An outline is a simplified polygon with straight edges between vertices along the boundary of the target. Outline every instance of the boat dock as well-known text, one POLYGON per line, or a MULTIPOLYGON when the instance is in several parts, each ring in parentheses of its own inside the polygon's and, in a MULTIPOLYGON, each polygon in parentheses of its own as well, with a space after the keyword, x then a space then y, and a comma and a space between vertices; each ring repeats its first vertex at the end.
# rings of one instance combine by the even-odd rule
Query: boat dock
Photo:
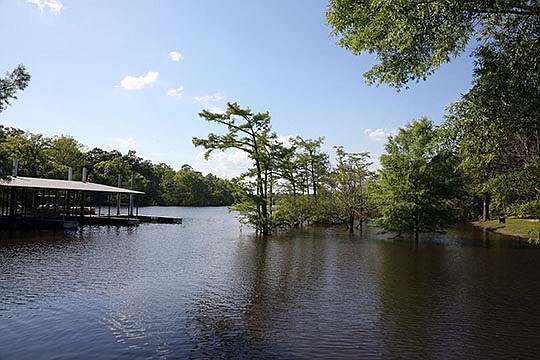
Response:
MULTIPOLYGON (((36 178, 17 176, 16 160, 14 163, 13 175, 5 179, 0 179, 0 229, 72 229, 82 225, 111 226, 137 226, 142 223, 181 224, 183 219, 177 217, 146 215, 140 215, 134 211, 134 196, 144 193, 134 190, 134 176, 132 175, 132 188, 128 189, 93 183, 86 181, 86 176, 82 176, 82 181, 73 181, 68 173, 68 180, 36 178), (107 210, 104 214, 100 201, 99 206, 87 204, 95 194, 105 195, 96 197, 102 200, 107 195, 107 210), (121 197, 129 197, 129 204, 127 214, 121 214, 121 197), (116 211, 111 211, 114 201, 111 197, 116 195, 116 211)), ((87 172, 83 169, 83 175, 87 172)))

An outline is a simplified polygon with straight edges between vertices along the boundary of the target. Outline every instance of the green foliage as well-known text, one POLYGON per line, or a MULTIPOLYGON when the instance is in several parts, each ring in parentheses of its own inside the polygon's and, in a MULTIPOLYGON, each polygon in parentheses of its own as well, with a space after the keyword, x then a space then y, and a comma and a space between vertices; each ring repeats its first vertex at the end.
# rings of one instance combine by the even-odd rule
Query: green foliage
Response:
POLYGON ((399 233, 414 233, 417 241, 419 232, 442 230, 446 224, 454 220, 454 211, 457 193, 461 187, 460 178, 455 171, 457 163, 455 157, 449 152, 440 147, 437 141, 436 131, 429 120, 425 118, 408 125, 400 130, 397 136, 390 138, 386 146, 386 154, 381 156, 381 166, 378 181, 373 187, 370 202, 378 207, 381 215, 376 222, 386 230, 399 233))
POLYGON ((500 30, 477 48, 474 54, 477 58, 474 81, 471 90, 449 108, 449 113, 445 125, 446 136, 453 141, 461 159, 461 166, 476 183, 478 190, 491 200, 491 214, 511 214, 522 216, 532 212, 540 187, 537 178, 539 168, 538 159, 540 152, 540 21, 538 13, 534 16, 521 16, 505 17, 501 15, 494 17, 500 30))
POLYGON ((253 162, 254 167, 243 174, 242 178, 253 178, 255 182, 245 182, 253 186, 244 193, 242 202, 235 204, 235 208, 243 217, 247 218, 249 223, 253 224, 262 235, 269 235, 271 228, 271 213, 274 172, 279 161, 275 155, 280 147, 276 143, 276 134, 271 132, 270 117, 268 112, 255 114, 248 108, 242 108, 236 103, 228 103, 226 113, 213 113, 204 109, 199 115, 208 121, 217 123, 226 126, 228 131, 225 135, 217 135, 211 132, 206 139, 194 137, 192 142, 196 146, 202 146, 207 150, 205 154, 206 159, 213 150, 237 149, 245 152, 253 162))
POLYGON ((6 73, 6 78, 0 78, 0 113, 2 113, 10 103, 10 99, 17 99, 16 93, 20 90, 22 91, 27 87, 31 77, 24 65, 20 64, 10 73, 6 73))
POLYGON ((163 198, 166 204, 171 204, 185 206, 220 206, 231 205, 234 200, 234 188, 232 182, 210 175, 204 176, 199 172, 192 170, 181 170, 164 180, 163 184, 163 198))
POLYGON ((81 174, 81 169, 83 165, 83 151, 87 148, 72 137, 63 135, 51 138, 49 146, 43 151, 48 160, 48 165, 46 171, 43 176, 47 178, 65 178, 67 175, 70 167, 75 171, 74 176, 80 178, 81 174))
POLYGON ((48 159, 44 150, 50 146, 50 140, 39 134, 35 134, 27 133, 21 130, 12 128, 4 128, 4 138, 0 145, 0 157, 5 165, 3 170, 5 175, 11 174, 11 160, 15 158, 19 158, 19 174, 22 176, 43 176, 48 166, 48 159))
POLYGON ((330 0, 327 14, 327 22, 332 28, 331 35, 339 38, 338 44, 356 55, 365 52, 376 54, 378 62, 372 69, 365 73, 368 83, 375 84, 386 83, 399 88, 411 81, 418 81, 432 74, 439 66, 462 53, 473 36, 485 40, 508 36, 507 24, 513 22, 520 28, 527 25, 530 20, 537 21, 540 14, 540 5, 535 1, 510 0, 504 1, 480 0, 419 1, 401 0, 386 1, 372 0, 330 0))
POLYGON ((315 203, 311 195, 284 195, 277 200, 275 209, 273 213, 273 224, 277 227, 284 228, 301 227, 307 224, 317 222, 318 218, 317 216, 318 204, 315 203))
MULTIPOLYGON (((81 168, 86 166, 89 181, 112 186, 118 186, 118 174, 122 176, 122 187, 130 188, 131 173, 135 179, 135 189, 146 193, 136 197, 137 205, 218 206, 232 205, 236 190, 231 181, 218 178, 210 174, 205 176, 193 170, 189 165, 185 165, 177 173, 167 164, 153 164, 148 160, 143 160, 133 150, 124 155, 116 150, 108 151, 97 148, 87 151, 85 146, 69 136, 58 136, 47 138, 40 134, 33 134, 17 129, 0 126, 0 157, 2 161, 2 175, 11 175, 11 161, 16 157, 19 161, 18 176, 40 177, 56 179, 66 179, 70 166, 73 170, 73 180, 80 180, 82 175, 81 168)), ((100 194, 91 194, 95 201, 102 203, 107 199, 100 194)))
MULTIPOLYGON (((540 245, 540 221, 537 221, 535 225, 532 229, 530 229, 528 233, 529 237, 529 242, 533 243, 537 245, 540 245)), ((537 215, 537 219, 540 218, 540 210, 539 213, 537 215)))
POLYGON ((368 162, 369 156, 368 152, 357 153, 345 152, 341 146, 335 147, 337 155, 337 164, 334 168, 329 177, 329 187, 331 196, 327 197, 327 201, 331 201, 327 209, 332 211, 331 218, 336 218, 346 225, 350 232, 353 232, 355 227, 355 221, 358 220, 358 226, 362 226, 363 221, 367 218, 368 208, 366 200, 366 191, 368 182, 375 175, 368 168, 372 163, 368 162))
POLYGON ((443 63, 449 61, 469 48, 475 60, 473 86, 459 101, 450 106, 443 137, 460 158, 460 168, 470 180, 468 185, 470 198, 479 197, 484 204, 484 218, 488 217, 491 200, 493 204, 492 212, 507 212, 528 206, 540 192, 538 185, 528 180, 527 168, 533 167, 540 152, 540 2, 530 0, 512 0, 502 1, 480 0, 417 1, 401 0, 384 1, 372 0, 330 0, 326 20, 332 27, 332 35, 339 38, 338 44, 357 55, 363 52, 376 54, 377 62, 365 75, 369 84, 386 83, 399 89, 413 81, 424 79, 431 74, 443 63))
POLYGON ((324 142, 324 138, 320 137, 314 140, 306 139, 298 136, 292 140, 293 148, 296 155, 292 162, 295 173, 296 184, 299 185, 300 189, 312 193, 314 202, 318 202, 318 192, 320 191, 322 184, 326 179, 330 163, 328 154, 322 152, 321 147, 324 142))

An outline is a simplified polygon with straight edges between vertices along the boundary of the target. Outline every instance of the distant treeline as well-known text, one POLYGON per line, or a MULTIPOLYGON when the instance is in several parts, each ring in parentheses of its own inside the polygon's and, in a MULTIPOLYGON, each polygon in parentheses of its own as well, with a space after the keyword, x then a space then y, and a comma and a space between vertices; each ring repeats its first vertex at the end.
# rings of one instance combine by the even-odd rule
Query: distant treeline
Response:
POLYGON ((131 174, 135 175, 135 189, 146 194, 137 197, 137 204, 142 205, 209 206, 230 206, 235 200, 235 190, 231 181, 219 178, 211 174, 205 176, 185 163, 178 171, 163 163, 155 164, 138 156, 134 150, 124 155, 116 150, 108 151, 98 148, 89 149, 71 136, 62 135, 50 137, 0 125, 0 145, 1 177, 11 176, 12 159, 19 159, 18 175, 23 176, 56 179, 67 179, 68 169, 73 168, 73 180, 81 180, 83 166, 87 169, 88 181, 113 186, 118 186, 118 174, 122 175, 122 186, 129 189, 131 174))

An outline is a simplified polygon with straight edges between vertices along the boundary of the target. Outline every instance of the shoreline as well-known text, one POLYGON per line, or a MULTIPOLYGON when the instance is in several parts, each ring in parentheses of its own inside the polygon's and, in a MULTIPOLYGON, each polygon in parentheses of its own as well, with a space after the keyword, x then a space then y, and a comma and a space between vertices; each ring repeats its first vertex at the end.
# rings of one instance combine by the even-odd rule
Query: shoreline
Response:
POLYGON ((532 233, 539 226, 538 219, 528 219, 506 218, 506 223, 501 223, 497 220, 489 220, 485 222, 481 221, 476 221, 470 222, 473 226, 484 229, 488 231, 521 239, 524 239, 532 243, 538 243, 540 239, 532 233))

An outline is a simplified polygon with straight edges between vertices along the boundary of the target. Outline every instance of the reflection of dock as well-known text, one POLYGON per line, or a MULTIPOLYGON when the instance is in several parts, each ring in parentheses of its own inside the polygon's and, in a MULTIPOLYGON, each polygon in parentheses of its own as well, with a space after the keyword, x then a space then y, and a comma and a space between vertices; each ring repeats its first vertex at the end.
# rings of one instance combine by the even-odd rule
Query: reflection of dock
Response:
POLYGON ((22 217, 0 217, 0 228, 23 229, 74 229, 81 225, 110 226, 137 226, 142 223, 177 224, 182 224, 182 218, 175 217, 161 216, 137 215, 139 216, 117 215, 111 216, 103 215, 89 215, 74 217, 53 218, 35 217, 30 216, 22 217))
POLYGON ((0 217, 0 229, 49 229, 53 230, 64 229, 74 229, 78 227, 79 223, 78 219, 70 220, 72 219, 48 218, 26 217, 0 217))
POLYGON ((166 216, 156 216, 142 215, 138 215, 138 219, 142 222, 147 223, 154 223, 173 224, 182 224, 182 218, 166 216))
POLYGON ((106 225, 129 226, 136 226, 142 223, 150 223, 173 224, 182 224, 182 218, 174 217, 162 216, 140 215, 128 216, 130 215, 119 215, 111 216, 101 214, 103 215, 87 216, 83 217, 83 224, 96 225, 106 225))

